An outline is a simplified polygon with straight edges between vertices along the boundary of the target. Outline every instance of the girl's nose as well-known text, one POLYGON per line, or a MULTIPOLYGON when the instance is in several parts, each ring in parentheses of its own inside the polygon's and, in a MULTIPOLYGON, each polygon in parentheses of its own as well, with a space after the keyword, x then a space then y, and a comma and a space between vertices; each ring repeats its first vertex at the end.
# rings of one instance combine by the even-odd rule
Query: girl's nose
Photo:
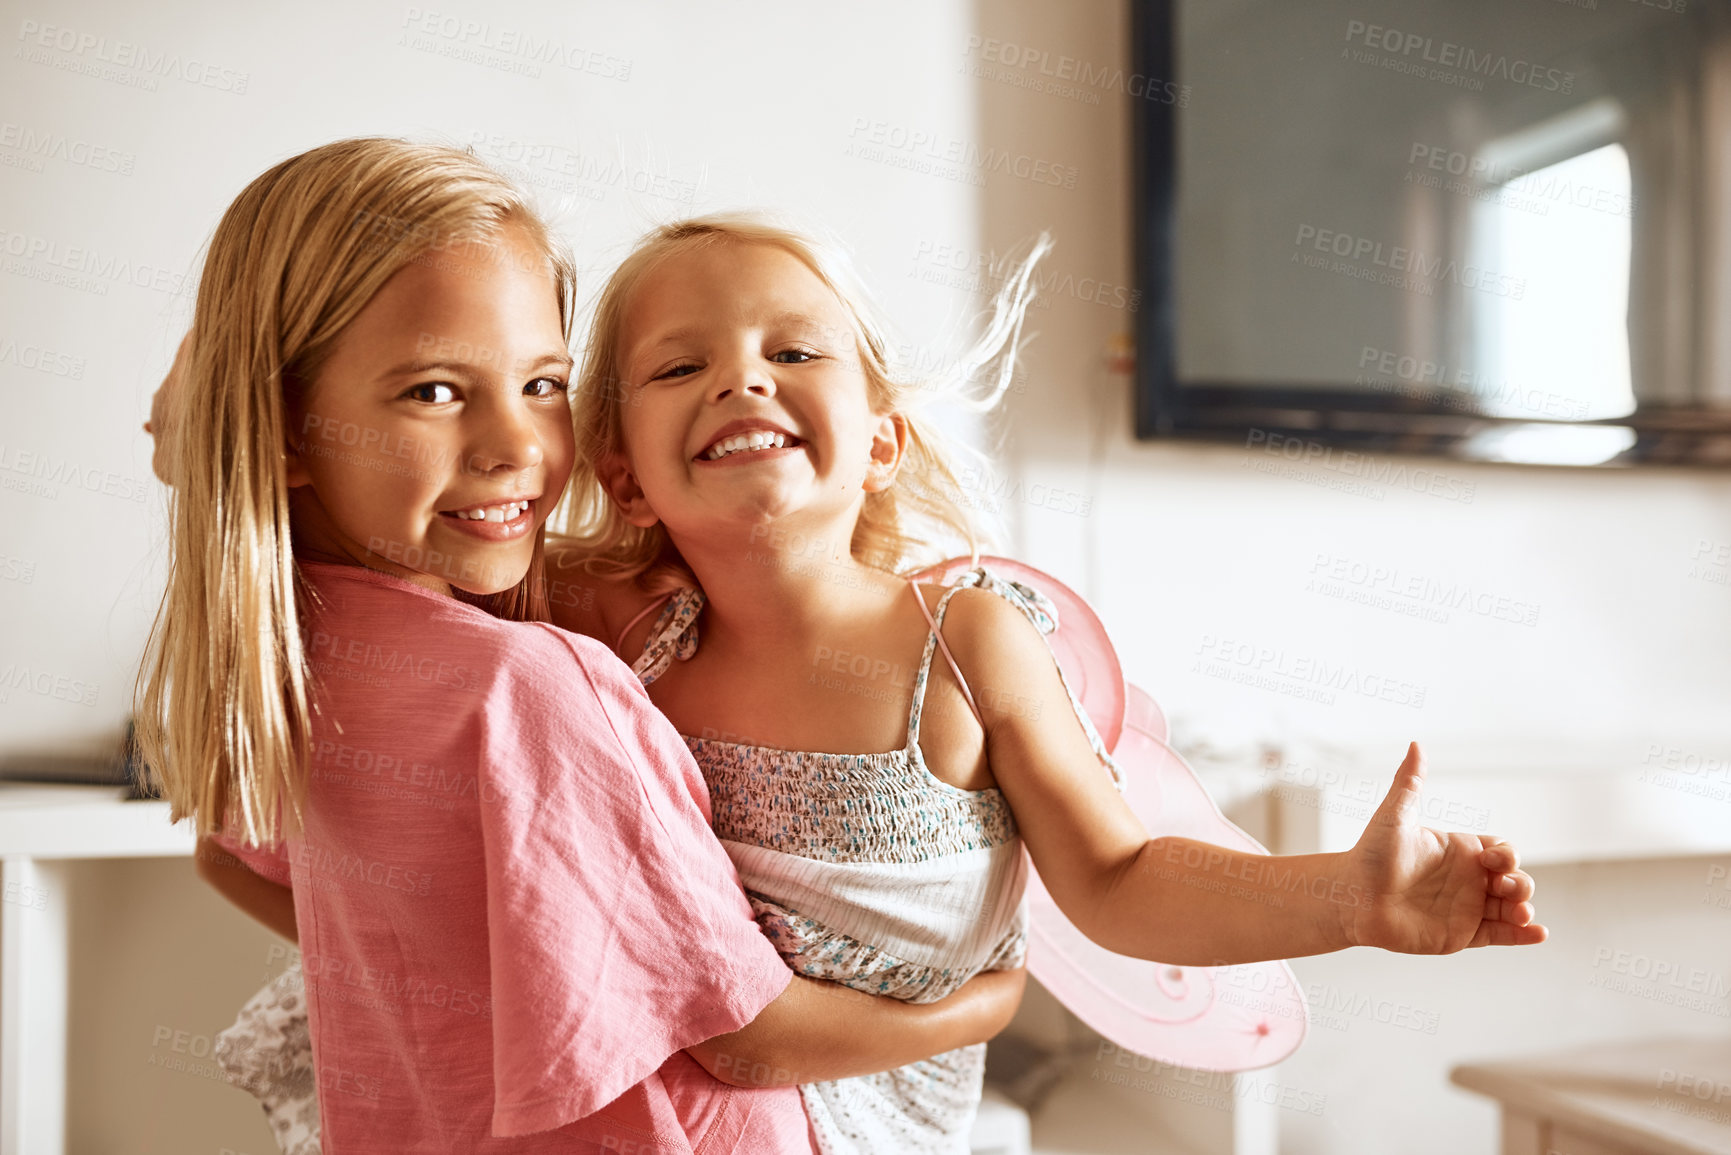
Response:
POLYGON ((716 403, 737 393, 766 398, 774 396, 776 389, 776 381, 766 365, 757 356, 748 356, 721 366, 721 372, 716 374, 710 390, 710 400, 716 403))
POLYGON ((478 430, 465 464, 469 471, 485 475, 516 472, 541 464, 545 457, 540 428, 527 408, 517 405, 507 404, 492 409, 484 416, 482 429, 478 430))

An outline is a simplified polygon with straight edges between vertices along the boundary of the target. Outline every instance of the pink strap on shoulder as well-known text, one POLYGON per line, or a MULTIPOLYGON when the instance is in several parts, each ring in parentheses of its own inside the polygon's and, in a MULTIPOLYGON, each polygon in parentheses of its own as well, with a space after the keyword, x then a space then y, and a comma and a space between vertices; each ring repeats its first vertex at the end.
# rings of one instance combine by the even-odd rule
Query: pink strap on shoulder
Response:
POLYGON ((675 590, 649 604, 628 622, 620 632, 613 647, 615 654, 624 657, 620 652, 626 638, 635 626, 650 614, 666 604, 678 591, 675 590))
POLYGON ((916 581, 910 578, 909 584, 921 613, 928 623, 945 660, 952 672, 972 712, 984 729, 984 720, 962 673, 943 637, 939 626, 927 605, 916 581))

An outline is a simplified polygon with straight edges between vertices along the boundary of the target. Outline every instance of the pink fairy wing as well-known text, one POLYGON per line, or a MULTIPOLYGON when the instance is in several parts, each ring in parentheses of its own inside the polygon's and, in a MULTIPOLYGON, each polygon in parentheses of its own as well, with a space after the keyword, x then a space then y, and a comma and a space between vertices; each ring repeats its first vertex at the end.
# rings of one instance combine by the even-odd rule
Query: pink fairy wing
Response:
MULTIPOLYGON (((1116 955, 1085 938, 1059 909, 1033 870, 1028 886, 1030 920, 1029 971, 1086 1024, 1123 1049, 1176 1065, 1219 1071, 1242 1071, 1268 1066, 1290 1055, 1301 1044, 1309 1024, 1306 1004, 1295 976, 1284 960, 1224 967, 1173 966, 1116 955)), ((1141 689, 1129 687, 1129 717, 1113 755, 1124 774, 1126 800, 1151 834, 1188 837, 1253 854, 1267 851, 1224 817, 1186 763, 1145 726, 1165 719, 1141 689)))
MULTIPOLYGON (((917 575, 917 579, 945 585, 974 567, 983 566, 1000 577, 1033 588, 1053 602, 1060 627, 1047 638, 1069 686, 1083 706, 1109 751, 1115 744, 1124 723, 1126 704, 1126 685, 1119 659, 1101 622, 1081 596, 1051 576, 1016 560, 984 555, 976 562, 964 557, 941 563, 917 575)), ((1159 733, 1165 734, 1162 718, 1159 733)))
MULTIPOLYGON (((1221 1071, 1251 1070, 1277 1063, 1298 1048, 1308 1028, 1308 1009, 1295 976, 1284 960, 1220 967, 1175 966, 1117 955, 1088 940, 1061 911, 1032 868, 1028 885, 1030 928, 1028 966, 1031 973, 1085 1023, 1124 1050, 1185 1067, 1221 1071)), ((1125 684, 1116 653, 1099 619, 1079 595, 1045 573, 1011 559, 983 556, 977 563, 961 557, 926 570, 921 579, 947 583, 977 565, 1047 596, 1057 611, 1058 626, 1046 637, 1066 678, 1125 777, 1125 798, 1151 835, 1187 837, 1250 853, 1267 854, 1266 849, 1223 816, 1189 766, 1166 743, 1168 728, 1164 713, 1147 693, 1125 684)))
POLYGON ((1126 724, 1134 727, 1164 744, 1169 740, 1170 734, 1168 722, 1163 711, 1150 695, 1133 686, 1128 688, 1128 694, 1126 724))

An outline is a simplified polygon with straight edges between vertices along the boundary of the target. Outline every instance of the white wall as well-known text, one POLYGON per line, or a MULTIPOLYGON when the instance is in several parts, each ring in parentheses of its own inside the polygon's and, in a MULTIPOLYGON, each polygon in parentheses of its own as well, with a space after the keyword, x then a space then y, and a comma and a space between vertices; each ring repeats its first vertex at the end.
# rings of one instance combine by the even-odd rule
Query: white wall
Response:
MULTIPOLYGON (((101 747, 116 736, 160 577, 160 507, 139 422, 190 307, 172 279, 190 273, 223 205, 259 170, 303 147, 359 132, 495 142, 494 152, 553 146, 525 175, 545 195, 593 283, 633 236, 656 220, 713 207, 771 203, 812 215, 845 235, 909 340, 938 349, 977 306, 971 275, 952 267, 1051 227, 1060 243, 1052 267, 1072 278, 1128 287, 1127 96, 1104 90, 1098 102, 1028 89, 1029 68, 970 75, 983 62, 969 36, 992 36, 1096 64, 1125 61, 1122 2, 893 3, 832 10, 792 4, 474 4, 441 12, 600 53, 597 73, 546 66, 533 78, 452 56, 467 50, 436 33, 405 43, 407 5, 305 4, 269 12, 191 1, 142 9, 102 0, 63 0, 51 6, 6 5, 0 131, 86 142, 123 154, 125 174, 47 157, 38 171, 0 136, 1 246, 53 245, 60 261, 90 261, 82 287, 42 283, 47 261, 7 254, 0 275, 0 651, 0 669, 42 671, 97 689, 89 707, 15 689, 0 701, 0 757, 101 747), (244 95, 160 76, 153 92, 88 73, 92 54, 26 47, 28 20, 209 64, 247 75, 244 95), (563 165, 615 167, 687 202, 560 174, 563 165), (982 169, 970 147, 1025 156, 1059 184, 982 169), (922 144, 860 157, 861 123, 922 144), (23 364, 26 346, 66 354, 46 371, 23 364), (121 260, 144 287, 100 273, 121 260)), ((1136 680, 1158 694, 1189 741, 1242 750, 1266 741, 1387 772, 1409 736, 1429 742, 1439 784, 1454 766, 1634 764, 1650 743, 1725 751, 1731 589, 1689 575, 1697 542, 1731 542, 1731 479, 1693 472, 1568 473, 1427 463, 1474 490, 1469 503, 1387 487, 1379 500, 1321 487, 1339 473, 1267 474, 1277 460, 1243 449, 1130 442, 1127 382, 1105 368, 1104 353, 1131 318, 1108 304, 1053 294, 1006 415, 1006 456, 1033 502, 1003 501, 1018 549, 1096 599, 1136 680), (1420 621, 1305 590, 1318 553, 1469 584, 1541 608, 1532 628, 1456 613, 1446 625, 1420 621), (1344 694, 1325 707, 1192 670, 1208 635, 1358 666, 1426 689, 1422 710, 1344 694)), ((1282 1119, 1291 1152, 1489 1150, 1495 1117, 1487 1104, 1445 1087, 1451 1062, 1640 1032, 1724 1030, 1725 1022, 1587 986, 1601 945, 1731 972, 1731 914, 1702 904, 1704 860, 1540 869, 1541 907, 1557 934, 1544 949, 1437 960, 1356 953, 1300 962, 1299 975, 1329 991, 1401 997, 1439 1015, 1434 1037, 1360 1021, 1318 1030, 1279 1078, 1328 1097, 1324 1114, 1282 1119)), ((98 867, 80 874, 71 1133, 79 1151, 270 1151, 271 1140, 243 1097, 206 1079, 171 1077, 149 1065, 153 1029, 219 1030, 267 964, 270 941, 202 893, 183 864, 98 867)))

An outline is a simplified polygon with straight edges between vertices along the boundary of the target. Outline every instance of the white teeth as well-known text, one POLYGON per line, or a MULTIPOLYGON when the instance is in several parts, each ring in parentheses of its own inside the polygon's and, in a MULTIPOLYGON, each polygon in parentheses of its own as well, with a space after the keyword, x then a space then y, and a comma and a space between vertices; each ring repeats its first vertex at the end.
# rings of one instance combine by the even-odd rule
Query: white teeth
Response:
POLYGON ((497 506, 477 508, 464 511, 456 511, 454 515, 460 519, 479 521, 483 520, 500 523, 514 519, 528 509, 529 501, 517 501, 497 506))
POLYGON ((781 448, 786 446, 790 438, 782 433, 760 430, 733 436, 719 441, 704 454, 705 460, 716 460, 736 452, 769 448, 781 448))

